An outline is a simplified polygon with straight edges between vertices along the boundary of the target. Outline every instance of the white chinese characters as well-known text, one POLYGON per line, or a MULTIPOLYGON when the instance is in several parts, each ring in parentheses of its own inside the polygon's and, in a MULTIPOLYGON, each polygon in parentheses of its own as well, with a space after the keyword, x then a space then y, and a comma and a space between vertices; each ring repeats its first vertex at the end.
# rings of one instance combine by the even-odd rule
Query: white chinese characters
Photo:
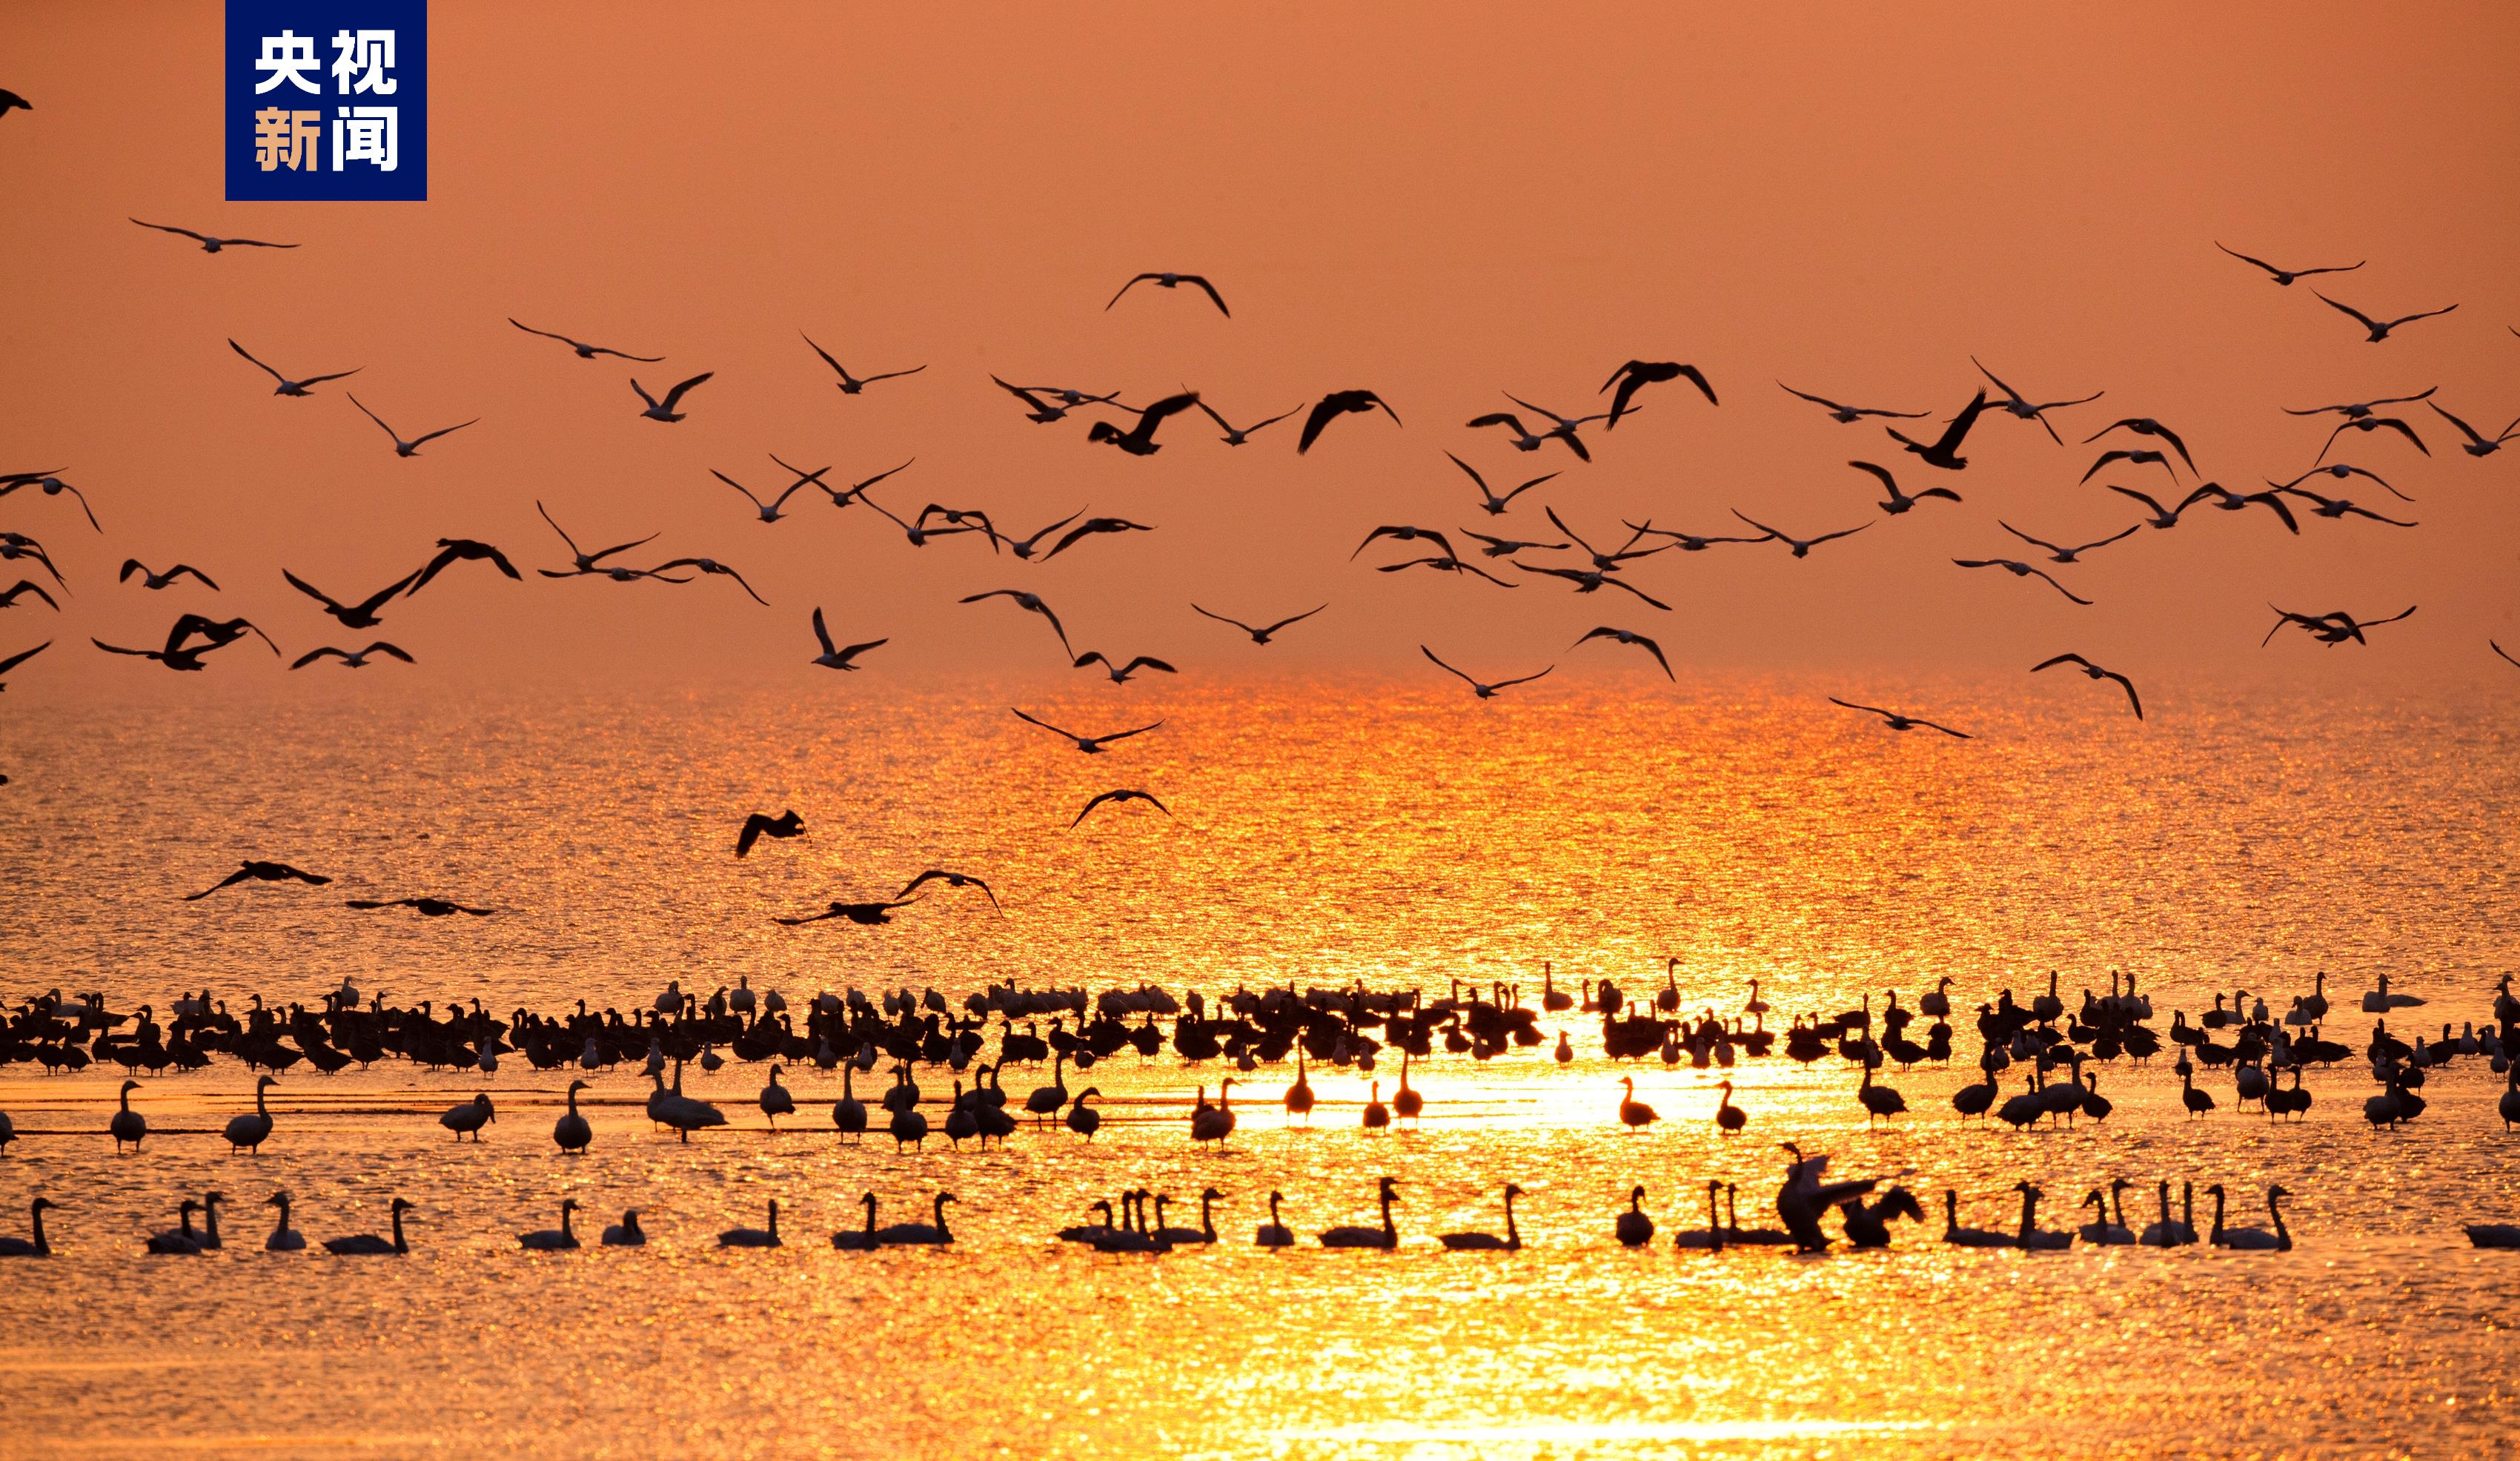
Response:
POLYGON ((260 57, 255 63, 255 69, 266 73, 266 78, 254 87, 256 94, 268 93, 287 82, 309 94, 321 95, 320 82, 309 78, 308 73, 318 70, 320 65, 314 51, 313 39, 285 29, 279 36, 262 36, 260 57))

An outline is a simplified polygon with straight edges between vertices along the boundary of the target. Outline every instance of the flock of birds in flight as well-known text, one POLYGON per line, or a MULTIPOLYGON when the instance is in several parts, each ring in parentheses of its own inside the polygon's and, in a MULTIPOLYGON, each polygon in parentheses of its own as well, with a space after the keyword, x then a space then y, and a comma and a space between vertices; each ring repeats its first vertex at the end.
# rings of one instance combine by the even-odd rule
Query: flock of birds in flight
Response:
MULTIPOLYGON (((2122 415, 2078 438, 2100 449, 2079 480, 2125 472, 2158 472, 2159 484, 2102 486, 2144 509, 2144 519, 2094 540, 2067 545, 2000 522, 1998 526, 2036 555, 1953 558, 1955 566, 2034 580, 2078 606, 2092 603, 2056 571, 2145 529, 2169 529, 2200 506, 2237 514, 2258 508, 2297 535, 2303 515, 2410 528, 2418 525, 2305 484, 2363 479, 2400 500, 2413 500, 2369 466, 2327 459, 2341 437, 2385 434, 2429 457, 2432 449, 2400 408, 2419 403, 2457 432, 2468 456, 2490 457, 2520 434, 2520 417, 2489 436, 2444 406, 2426 389, 2288 411, 2294 416, 2336 419, 2310 468, 2248 492, 2204 479, 2185 436, 2151 415, 2122 415)), ((1671 608, 1633 578, 1632 564, 1668 552, 1776 544, 1801 560, 1822 545, 1868 529, 1870 523, 1804 535, 1735 510, 1744 531, 1695 533, 1621 519, 1624 537, 1588 538, 1547 504, 1548 534, 1523 537, 1400 523, 1374 525, 1350 558, 1381 545, 1409 551, 1372 569, 1389 574, 1420 569, 1510 588, 1534 579, 1562 581, 1580 596, 1611 590, 1633 608, 1671 608)), ((1309 454, 1332 425, 1351 414, 1402 418, 1374 389, 1332 389, 1316 402, 1238 427, 1190 388, 1133 407, 1116 392, 1013 383, 992 376, 1032 421, 1048 425, 1088 413, 1087 439, 1143 458, 1163 449, 1158 431, 1195 409, 1235 447, 1301 414, 1294 449, 1309 454)), ((789 501, 810 488, 838 510, 861 506, 894 525, 913 547, 964 534, 1026 563, 1046 563, 1102 536, 1155 530, 1124 517, 1071 514, 1023 536, 1000 526, 985 510, 928 502, 914 515, 878 500, 874 490, 913 465, 910 461, 844 486, 772 456, 790 480, 771 496, 712 469, 764 525, 787 520, 789 501)), ((1989 410, 2037 426, 2061 446, 2057 413, 2100 400, 2103 390, 2038 400, 1971 358, 1985 382, 1937 433, 1901 428, 1931 413, 1854 404, 1778 384, 1842 425, 1883 421, 1889 444, 1932 474, 1960 474, 1969 464, 1962 450, 1989 410)), ((1599 386, 1607 409, 1569 416, 1508 392, 1517 410, 1481 413, 1466 423, 1527 455, 1555 447, 1580 464, 1594 460, 1586 427, 1608 434, 1638 408, 1644 388, 1683 381, 1712 409, 1720 400, 1709 375, 1691 363, 1629 359, 1599 386)), ((655 533, 589 550, 539 501, 536 508, 568 555, 566 569, 538 568, 540 577, 679 584, 721 577, 759 604, 767 602, 735 565, 706 555, 626 561, 655 533)), ((371 593, 344 599, 285 569, 284 581, 354 635, 379 628, 386 611, 460 564, 480 563, 512 580, 524 577, 507 551, 475 538, 443 538, 419 568, 371 593)), ((279 644, 249 618, 182 613, 159 643, 129 646, 94 639, 97 648, 182 671, 202 671, 214 652, 252 637, 279 655, 279 644)), ((1072 667, 1100 669, 1115 684, 1177 667, 1158 656, 1077 649, 1053 606, 1032 590, 1000 587, 962 597, 968 606, 1002 599, 1050 627, 1072 667)), ((2323 645, 2366 644, 2368 631, 2411 616, 2414 605, 2388 615, 2272 608, 2269 638, 2294 627, 2323 645)), ((37 600, 58 612, 68 585, 42 540, 0 530, 0 559, 42 571, 0 592, 0 608, 37 600)), ((1879 485, 1879 511, 1895 519, 1937 501, 1961 501, 1952 485, 1907 486, 1887 464, 1856 457, 1848 465, 1879 485)), ((700 371, 656 391, 634 374, 629 383, 646 421, 676 424, 714 372, 700 371)), ((852 672, 890 636, 838 643, 818 606, 811 614, 816 666, 852 672)), ((330 660, 350 668, 415 656, 389 639, 310 648, 289 662, 296 669, 330 660)), ((103 531, 85 491, 54 469, 0 473, 0 497, 27 488, 75 501, 90 526, 103 531)), ((130 557, 117 576, 150 591, 219 586, 206 571, 182 561, 159 569, 130 557)), ((307 399, 359 368, 290 375, 229 340, 234 353, 269 378, 277 396, 307 399)), ((1493 521, 1563 471, 1534 476, 1500 494, 1469 461, 1444 453, 1477 490, 1476 507, 1493 521)), ((925 371, 924 364, 858 376, 809 336, 804 341, 846 397, 925 371)), ((1660 639, 1630 625, 1598 624, 1574 641, 1640 649, 1667 678, 1677 678, 1660 639)), ((1223 293, 1204 275, 1167 271, 1137 274, 1104 306, 1116 308, 1140 286, 1195 290, 1230 319, 1223 293)), ((2132 677, 2070 650, 2039 662, 2032 672, 2063 667, 2116 685, 2138 719, 2144 707, 2132 677)), ((1467 671, 1421 644, 1422 656, 1484 700, 1551 674, 1555 665, 1493 679, 1467 671)), ((652 364, 662 360, 511 320, 517 331, 564 345, 579 359, 652 364)), ((348 402, 384 434, 399 458, 477 423, 478 417, 407 436, 352 393, 348 402)), ((2376 343, 2456 305, 2380 319, 2319 293, 2376 343)), ((1264 645, 1328 605, 1255 623, 1194 604, 1192 610, 1264 645)), ((1896 731, 1926 729, 1963 740, 1970 734, 1920 714, 1829 697, 1896 731)), ((133 219, 134 224, 194 240, 206 251, 297 247, 133 219)), ((2284 268, 2225 249, 2283 286, 2363 265, 2284 268)), ((1090 753, 1138 731, 1100 735, 1059 732, 1090 753)), ((1139 789, 1092 800, 1078 817, 1116 800, 1161 801, 1139 789)), ((50 640, 0 659, 2 676, 50 647, 50 640)))

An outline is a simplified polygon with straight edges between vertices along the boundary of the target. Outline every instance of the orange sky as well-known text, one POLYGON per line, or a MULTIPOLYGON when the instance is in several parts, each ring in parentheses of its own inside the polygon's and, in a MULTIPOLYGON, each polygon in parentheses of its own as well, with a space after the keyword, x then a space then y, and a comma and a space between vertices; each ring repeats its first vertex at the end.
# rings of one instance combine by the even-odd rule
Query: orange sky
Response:
POLYGON ((805 678, 814 604, 844 638, 893 637, 869 666, 899 677, 966 667, 1067 675, 1038 623, 957 595, 1017 584, 1046 594, 1083 646, 1166 655, 1190 670, 1386 668, 1417 675, 1419 640, 1499 677, 1563 659, 1572 672, 1637 675, 1638 661, 1566 654, 1596 622, 1660 634, 1681 668, 2011 669, 2068 648, 2152 680, 2248 673, 2340 683, 2491 676, 2486 636, 2520 645, 2513 452, 2474 462, 2418 407, 2431 460, 2378 438, 2347 447, 2420 501, 2408 508, 2362 481, 2348 495, 2422 521, 2421 530, 2206 512, 2060 571, 2096 608, 1949 559, 2023 553, 1994 520, 2079 541, 2135 520, 2099 481, 2157 486, 2157 468, 2075 482, 2095 451, 1990 415, 1958 478, 1907 466, 1873 425, 1838 427, 1771 384, 1945 415, 1973 389, 1972 351, 2034 394, 2109 393, 2057 419, 2071 441, 2121 415, 2153 414, 2184 433, 2207 477, 2249 489, 2308 468, 2327 428, 2276 410, 2422 388, 2490 432, 2520 410, 2520 293, 2510 270, 2520 14, 2474 6, 2450 24, 2342 7, 1632 7, 1487 23, 1428 7, 713 7, 502 6, 434 4, 431 201, 418 205, 222 203, 218 8, 25 3, 0 11, 1 80, 37 107, 0 119, 6 469, 68 466, 108 531, 30 492, 0 503, 0 523, 54 546, 77 597, 0 615, 0 650, 63 641, 12 678, 13 704, 274 681, 271 659, 232 650, 197 678, 93 653, 84 637, 149 642, 185 607, 248 613, 292 653, 346 636, 280 581, 283 566, 350 597, 416 568, 441 533, 489 538, 529 566, 561 563, 535 497, 588 536, 734 562, 775 605, 763 611, 729 584, 508 583, 472 570, 387 613, 383 634, 421 656, 413 686, 548 678, 805 678), (1631 570, 1674 614, 1540 580, 1511 592, 1347 562, 1375 523, 1488 528, 1445 449, 1506 482, 1564 467, 1503 523, 1543 537, 1539 502, 1604 533, 1623 516, 1717 532, 1735 506, 1803 533, 1874 525, 1797 563, 1776 547, 1667 555, 1631 570), (1023 532, 1087 505, 1160 527, 1027 567, 960 538, 914 550, 871 513, 817 504, 766 527, 707 469, 772 488, 771 451, 849 479, 917 457, 884 501, 980 507, 1023 532), (1301 459, 1289 424, 1236 451, 1186 418, 1142 461, 1024 421, 987 373, 1152 396, 1189 382, 1238 421, 1369 385, 1407 421, 1345 419, 1301 459), (1462 428, 1510 391, 1569 410, 1630 354, 1699 363, 1726 404, 1656 387, 1587 467, 1462 428), (669 359, 650 383, 714 368, 677 427, 640 421, 621 362, 587 363, 508 328, 506 316, 669 359), (2376 346, 2340 315, 2215 251, 2214 240, 2283 262, 2371 262, 2326 287, 2375 314, 2461 305, 2376 346), (365 367, 348 386, 405 433, 485 418, 404 462, 333 387, 288 401, 225 346, 228 336, 292 372, 365 367), (2312 611, 2422 612, 2364 650, 2259 644, 2270 600, 2312 611), (200 564, 230 591, 148 594, 111 579, 123 556, 200 564), (1333 607, 1266 653, 1189 614, 1189 599, 1250 618, 1333 607), (1968 497, 1885 519, 1850 456, 1968 497), (1236 310, 1150 289, 1102 308, 1134 270, 1207 271, 1236 310), (303 244, 207 256, 124 215, 303 244), (842 398, 798 329, 862 372, 927 363, 925 374, 842 398))

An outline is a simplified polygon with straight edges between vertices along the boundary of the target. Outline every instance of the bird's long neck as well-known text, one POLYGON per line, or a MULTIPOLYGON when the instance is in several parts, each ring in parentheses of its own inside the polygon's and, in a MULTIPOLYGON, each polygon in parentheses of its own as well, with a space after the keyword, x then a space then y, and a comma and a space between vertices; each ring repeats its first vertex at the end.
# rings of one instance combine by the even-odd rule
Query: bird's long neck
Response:
POLYGON ((1203 1193, 1201 1199, 1201 1229, 1212 1242, 1217 1234, 1212 1219, 1212 1198, 1203 1193))
POLYGON ((561 1211, 561 1231, 564 1239, 573 1235, 573 1218, 574 1209, 564 1205, 561 1211))
POLYGON ((934 1225, 940 1236, 947 1235, 948 1231, 945 1216, 946 1196, 940 1192, 933 1201, 934 1225))
POLYGON ((34 1250, 38 1255, 49 1256, 51 1252, 45 1232, 44 1223, 44 1207, 34 1205, 30 1208, 31 1237, 34 1250))
POLYGON ((202 1210, 204 1221, 204 1237, 207 1244, 215 1245, 218 1239, 217 1207, 216 1203, 206 1203, 202 1210))
POLYGON ((291 1211, 290 1205, 285 1202, 278 1205, 278 1213, 273 1235, 276 1238, 289 1232, 291 1211))
POLYGON ((2279 1208, 2277 1195, 2271 1190, 2268 1199, 2269 1211, 2276 1234, 2279 1239, 2288 1242, 2289 1238, 2279 1208))
POLYGON ((1724 1232, 1717 1216, 1716 1188, 1711 1185, 1708 1191, 1707 1198, 1709 1216, 1709 1234, 1712 1245, 1720 1248, 1724 1232))
POLYGON ((1386 1187, 1380 1194, 1379 1203, 1382 1226, 1387 1237, 1396 1240, 1396 1226, 1391 1215, 1392 1195, 1386 1187))
POLYGON ((1521 1246, 1515 1221, 1514 1205, 1515 1194, 1508 1192, 1505 1198, 1505 1209, 1507 1235, 1507 1240, 1508 1247, 1517 1249, 1521 1246))
POLYGON ((119 1094, 119 1103, 121 1112, 129 1113, 129 1091, 126 1086, 119 1094))
POLYGON ((1947 1234, 1957 1232, 1958 1228, 1957 1217, 1957 1189, 1947 1189, 1945 1200, 1947 1226, 1947 1234))
POLYGON ((2212 1235, 2218 1241, 2225 1230, 2225 1215, 2226 1198, 2224 1192, 2218 1189, 2213 1194, 2215 1202, 2215 1213, 2212 1228, 2212 1235))
POLYGON ((2034 1229, 2036 1198, 2035 1193, 2025 1190, 2022 1195, 2022 1213, 2020 1223, 2020 1233, 2025 1240, 2034 1229))
POLYGON ((393 1249, 396 1254, 407 1254, 408 1250, 404 1230, 402 1210, 398 1207, 391 1210, 390 1216, 393 1249))

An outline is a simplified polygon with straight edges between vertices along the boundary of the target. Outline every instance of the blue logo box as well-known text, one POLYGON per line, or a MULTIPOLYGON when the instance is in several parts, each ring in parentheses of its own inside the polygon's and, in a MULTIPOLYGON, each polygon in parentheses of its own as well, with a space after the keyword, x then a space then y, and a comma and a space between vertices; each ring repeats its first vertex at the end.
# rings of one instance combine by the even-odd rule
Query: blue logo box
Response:
POLYGON ((230 201, 422 201, 428 199, 428 0, 228 0, 226 8, 224 126, 226 198, 230 201))

